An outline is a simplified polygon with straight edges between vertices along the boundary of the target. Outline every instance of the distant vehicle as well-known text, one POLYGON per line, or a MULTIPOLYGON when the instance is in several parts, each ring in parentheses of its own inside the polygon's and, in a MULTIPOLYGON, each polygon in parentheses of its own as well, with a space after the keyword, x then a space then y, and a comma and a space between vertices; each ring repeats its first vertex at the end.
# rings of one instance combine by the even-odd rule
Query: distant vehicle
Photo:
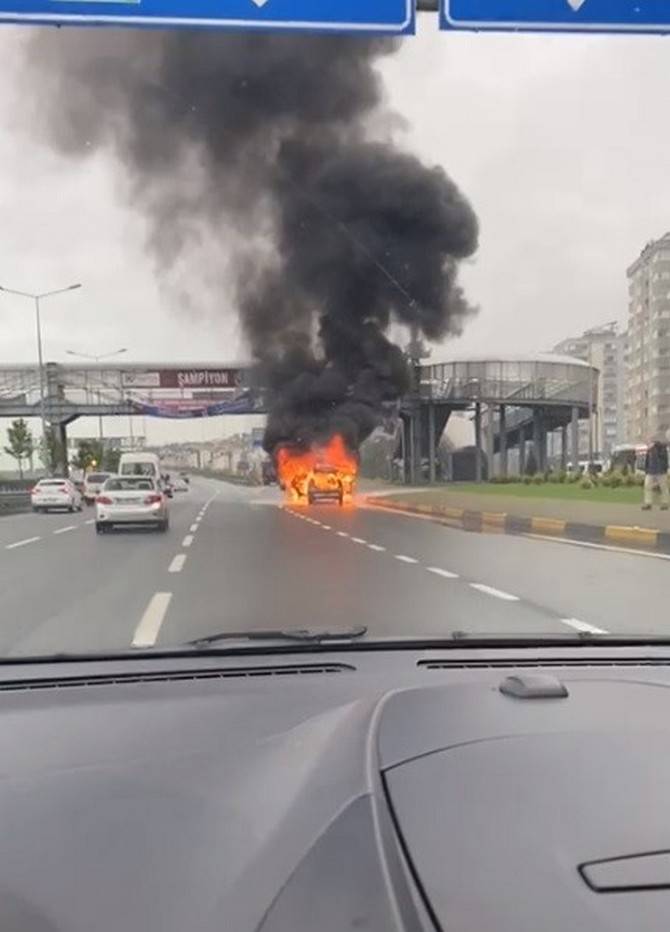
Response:
POLYGON ((345 492, 342 480, 338 471, 330 465, 322 464, 314 467, 309 480, 307 490, 307 497, 310 505, 318 501, 337 501, 339 505, 343 505, 345 492))
POLYGON ((180 479, 182 479, 187 485, 190 484, 190 478, 189 476, 186 472, 182 471, 179 474, 180 479))
POLYGON ((46 478, 39 481, 31 490, 31 507, 34 512, 46 512, 50 510, 60 510, 64 509, 71 512, 82 510, 82 495, 71 480, 67 478, 46 478))
POLYGON ((189 487, 187 480, 180 475, 176 479, 173 484, 173 488, 174 492, 179 493, 184 493, 188 491, 189 487))
POLYGON ((261 476, 263 485, 270 485, 277 482, 277 475, 275 467, 273 463, 270 459, 263 460, 261 467, 261 476))
POLYGON ((111 473, 107 472, 93 472, 86 475, 83 482, 83 495, 84 499, 88 505, 92 505, 96 497, 100 492, 106 480, 110 477, 111 473))
POLYGON ((159 457, 153 453, 142 452, 144 453, 123 453, 120 458, 119 462, 118 473, 121 476, 148 476, 158 481, 161 477, 161 470, 159 457))
POLYGON ((112 476, 106 480, 101 492, 96 498, 96 518, 95 525, 97 533, 103 533, 114 526, 123 525, 150 525, 163 532, 167 530, 169 525, 169 518, 167 498, 160 484, 160 480, 147 476, 112 476))

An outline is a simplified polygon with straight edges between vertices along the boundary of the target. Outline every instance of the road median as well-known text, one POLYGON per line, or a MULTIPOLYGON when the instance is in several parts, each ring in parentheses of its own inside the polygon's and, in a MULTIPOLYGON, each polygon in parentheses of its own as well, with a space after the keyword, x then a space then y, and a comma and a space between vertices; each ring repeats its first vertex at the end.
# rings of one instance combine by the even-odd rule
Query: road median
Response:
POLYGON ((612 506, 589 502, 560 502, 538 499, 525 502, 517 501, 511 496, 478 495, 471 492, 462 494, 451 489, 388 493, 365 496, 365 503, 371 507, 413 514, 466 530, 509 533, 573 539, 578 541, 630 547, 644 551, 659 551, 670 554, 670 516, 667 512, 654 514, 649 512, 638 514, 636 507, 629 504, 612 506))

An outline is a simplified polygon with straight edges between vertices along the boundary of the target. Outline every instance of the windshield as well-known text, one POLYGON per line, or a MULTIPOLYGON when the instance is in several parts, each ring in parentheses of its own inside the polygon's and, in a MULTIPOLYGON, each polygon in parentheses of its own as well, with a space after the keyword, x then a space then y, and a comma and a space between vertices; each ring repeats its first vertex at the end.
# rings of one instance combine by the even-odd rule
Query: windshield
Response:
POLYGON ((149 479, 129 479, 113 478, 107 480, 104 486, 104 492, 115 491, 124 491, 140 489, 145 490, 151 490, 155 488, 155 484, 149 479))
POLYGON ((415 35, 401 36, 0 26, 4 81, 0 94, 0 247, 0 410, 0 583, 3 594, 0 657, 223 647, 217 635, 257 632, 247 649, 260 652, 274 631, 308 647, 350 639, 352 651, 394 639, 472 644, 478 636, 542 641, 667 636, 670 569, 668 446, 670 423, 670 128, 666 119, 667 40, 649 35, 439 32, 436 13, 421 12, 415 35))

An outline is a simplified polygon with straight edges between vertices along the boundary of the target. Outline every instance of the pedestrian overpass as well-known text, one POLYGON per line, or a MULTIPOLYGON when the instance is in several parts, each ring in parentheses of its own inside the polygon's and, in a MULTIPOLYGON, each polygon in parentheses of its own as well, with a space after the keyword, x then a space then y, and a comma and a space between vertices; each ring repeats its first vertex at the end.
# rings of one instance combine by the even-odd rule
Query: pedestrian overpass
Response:
MULTIPOLYGON (((518 445, 522 465, 528 441, 532 444, 540 470, 547 464, 547 433, 561 429, 561 462, 568 463, 568 424, 572 462, 578 462, 578 420, 592 415, 597 403, 598 370, 580 360, 548 354, 535 357, 486 357, 415 366, 414 391, 400 401, 399 412, 403 422, 402 449, 407 481, 417 482, 422 473, 422 460, 428 459, 430 480, 435 480, 436 450, 449 416, 455 410, 472 410, 475 428, 476 474, 482 476, 482 451, 490 464, 497 452, 502 475, 507 473, 507 449, 518 445)), ((262 387, 254 384, 252 362, 179 362, 67 364, 47 362, 41 377, 39 365, 0 365, 0 418, 38 417, 58 432, 63 449, 67 449, 67 425, 80 417, 131 415, 171 418, 193 418, 226 415, 264 414, 268 409, 262 387)))

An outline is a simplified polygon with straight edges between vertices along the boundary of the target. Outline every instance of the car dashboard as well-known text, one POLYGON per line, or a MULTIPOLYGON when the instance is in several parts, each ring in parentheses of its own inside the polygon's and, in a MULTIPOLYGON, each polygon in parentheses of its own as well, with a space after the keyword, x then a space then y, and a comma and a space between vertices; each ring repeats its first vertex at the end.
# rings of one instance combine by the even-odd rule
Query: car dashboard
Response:
POLYGON ((3 827, 0 926, 3 930, 190 932, 310 932, 438 930, 453 932, 545 932, 667 929, 670 916, 670 810, 666 801, 670 777, 670 654, 660 649, 565 648, 550 649, 452 650, 346 649, 256 655, 144 656, 82 662, 4 664, 0 670, 2 770, 0 805, 3 827))

